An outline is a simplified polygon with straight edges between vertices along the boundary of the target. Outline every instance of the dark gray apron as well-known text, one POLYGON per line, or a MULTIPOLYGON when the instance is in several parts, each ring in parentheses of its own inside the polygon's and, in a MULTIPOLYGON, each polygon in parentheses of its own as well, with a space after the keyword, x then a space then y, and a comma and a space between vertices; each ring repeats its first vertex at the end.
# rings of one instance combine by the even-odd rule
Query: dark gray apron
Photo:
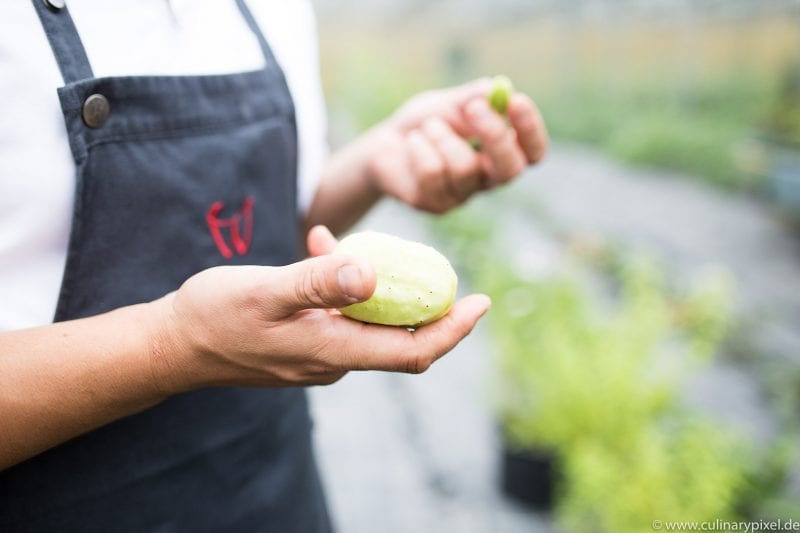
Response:
MULTIPOLYGON (((66 84, 58 90, 77 172, 77 189, 67 261, 55 321, 60 321, 98 314, 122 306, 149 301, 176 289, 192 274, 212 266, 247 264, 282 265, 298 259, 296 196, 297 139, 294 108, 283 74, 246 6, 238 0, 239 9, 260 43, 267 64, 263 70, 231 75, 122 77, 95 78, 67 9, 58 1, 33 0, 66 84)), ((217 531, 318 533, 331 530, 311 447, 307 403, 303 389, 221 388, 202 390, 174 397, 151 409, 86 434, 0 473, 0 531, 87 532, 217 531)))

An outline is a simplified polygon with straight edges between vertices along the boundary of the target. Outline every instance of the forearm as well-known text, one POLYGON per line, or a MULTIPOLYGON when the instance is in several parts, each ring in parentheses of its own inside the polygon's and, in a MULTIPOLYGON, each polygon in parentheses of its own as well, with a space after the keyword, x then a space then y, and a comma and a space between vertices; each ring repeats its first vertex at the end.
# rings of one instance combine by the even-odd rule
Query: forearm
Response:
POLYGON ((386 136, 379 126, 368 131, 354 141, 335 152, 328 161, 323 171, 315 197, 305 219, 305 232, 312 227, 319 224, 327 226, 335 235, 341 234, 353 225, 381 198, 382 194, 372 176, 372 160, 386 136))
POLYGON ((158 308, 151 303, 123 308, 95 317, 0 334, 0 462, 0 470, 4 469, 78 435, 157 404, 173 391, 166 390, 168 367, 158 360, 159 350, 156 324, 158 308))

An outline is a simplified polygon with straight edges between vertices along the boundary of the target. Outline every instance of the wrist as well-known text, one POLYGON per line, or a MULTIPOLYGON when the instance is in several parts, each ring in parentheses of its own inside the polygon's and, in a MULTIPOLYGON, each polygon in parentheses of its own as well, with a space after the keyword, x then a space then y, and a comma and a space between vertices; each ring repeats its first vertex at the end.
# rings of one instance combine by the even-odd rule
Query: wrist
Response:
POLYGON ((389 119, 374 126, 363 134, 359 141, 362 163, 362 178, 368 191, 376 197, 381 197, 386 193, 384 172, 384 166, 380 160, 398 141, 396 130, 389 119))
POLYGON ((166 397, 191 390, 202 385, 194 368, 193 357, 194 351, 181 334, 181 329, 175 316, 173 305, 174 292, 151 302, 142 305, 143 310, 147 344, 147 354, 153 386, 156 390, 156 394, 166 397))

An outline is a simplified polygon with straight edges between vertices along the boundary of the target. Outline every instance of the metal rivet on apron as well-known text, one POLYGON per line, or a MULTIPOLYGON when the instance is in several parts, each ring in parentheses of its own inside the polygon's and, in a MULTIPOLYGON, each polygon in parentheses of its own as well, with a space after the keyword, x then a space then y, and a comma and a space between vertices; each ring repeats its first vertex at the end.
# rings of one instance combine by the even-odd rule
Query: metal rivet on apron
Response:
POLYGON ((105 123, 110 113, 110 105, 106 97, 100 94, 91 94, 84 102, 82 110, 82 115, 84 123, 91 128, 99 128, 105 123))
POLYGON ((52 10, 57 11, 62 10, 65 6, 65 0, 43 0, 45 5, 52 10))

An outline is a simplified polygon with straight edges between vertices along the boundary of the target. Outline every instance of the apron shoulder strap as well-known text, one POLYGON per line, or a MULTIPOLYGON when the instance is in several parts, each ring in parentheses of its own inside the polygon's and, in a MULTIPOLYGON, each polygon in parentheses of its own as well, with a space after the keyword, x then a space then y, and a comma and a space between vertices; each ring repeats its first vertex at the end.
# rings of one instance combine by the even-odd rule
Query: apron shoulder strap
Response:
POLYGON ((237 5, 243 17, 251 30, 257 38, 261 48, 268 68, 278 65, 270 47, 255 19, 244 0, 236 0, 237 5))
POLYGON ((47 37, 65 84, 94 77, 86 52, 67 8, 63 1, 32 0, 37 13, 47 37))

